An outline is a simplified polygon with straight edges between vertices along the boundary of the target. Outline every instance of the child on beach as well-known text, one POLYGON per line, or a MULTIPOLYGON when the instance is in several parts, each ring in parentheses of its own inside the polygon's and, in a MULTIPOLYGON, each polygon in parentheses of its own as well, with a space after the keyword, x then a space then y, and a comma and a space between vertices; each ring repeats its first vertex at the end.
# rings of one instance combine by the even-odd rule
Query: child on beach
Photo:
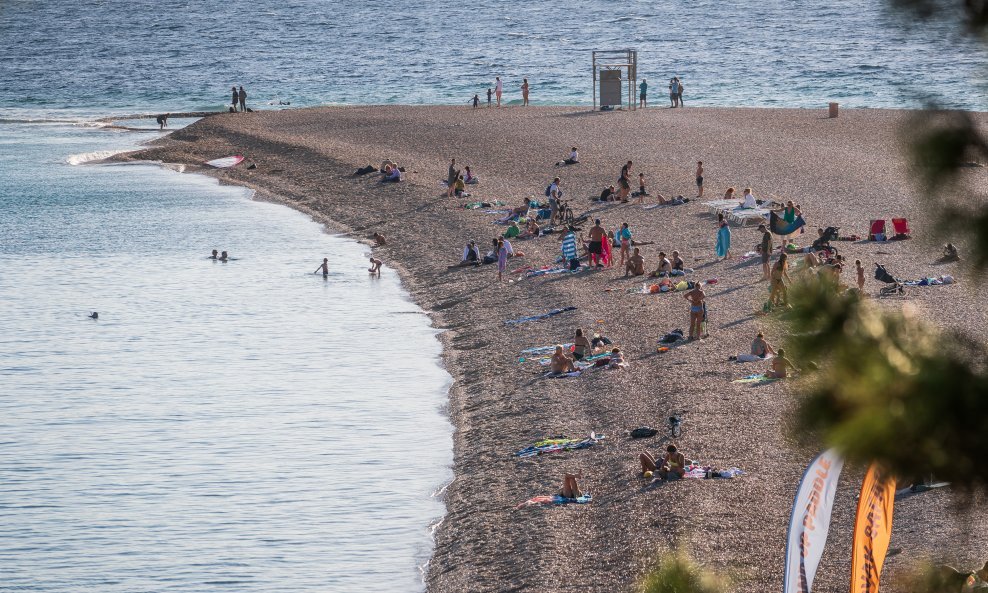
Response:
POLYGON ((632 235, 627 222, 624 222, 620 230, 618 231, 617 238, 620 242, 620 263, 623 265, 625 261, 629 256, 629 252, 631 244, 632 235))
POLYGON ((317 274, 321 272, 324 277, 328 276, 328 258, 324 258, 322 263, 313 274, 317 274))
POLYGON ((473 109, 477 109, 480 101, 479 94, 475 94, 473 98, 469 101, 472 102, 473 109))
POLYGON ((864 292, 865 278, 865 271, 860 260, 855 260, 854 264, 855 263, 857 275, 857 283, 859 291, 863 293, 864 292))
POLYGON ((492 106, 492 98, 493 92, 491 88, 487 88, 487 106, 490 107, 492 106))
POLYGON ((638 204, 642 204, 644 201, 644 197, 649 195, 646 189, 646 183, 644 173, 640 172, 638 177, 639 187, 639 191, 637 192, 638 198, 638 204))
POLYGON ((382 260, 372 257, 369 259, 371 266, 368 271, 372 275, 380 276, 381 268, 383 264, 382 260))
POLYGON ((697 197, 702 199, 703 195, 703 176, 704 170, 702 161, 698 161, 695 175, 696 177, 696 184, 698 188, 698 193, 697 197))

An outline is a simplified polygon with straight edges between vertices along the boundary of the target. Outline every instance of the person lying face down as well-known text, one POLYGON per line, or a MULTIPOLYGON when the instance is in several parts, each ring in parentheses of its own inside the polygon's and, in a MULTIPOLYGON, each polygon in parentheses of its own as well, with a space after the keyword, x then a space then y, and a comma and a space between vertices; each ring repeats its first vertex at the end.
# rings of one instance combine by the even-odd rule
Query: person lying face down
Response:
POLYGON ((640 253, 640 249, 636 247, 633 252, 626 265, 626 271, 625 276, 631 275, 640 276, 645 274, 644 259, 640 253))

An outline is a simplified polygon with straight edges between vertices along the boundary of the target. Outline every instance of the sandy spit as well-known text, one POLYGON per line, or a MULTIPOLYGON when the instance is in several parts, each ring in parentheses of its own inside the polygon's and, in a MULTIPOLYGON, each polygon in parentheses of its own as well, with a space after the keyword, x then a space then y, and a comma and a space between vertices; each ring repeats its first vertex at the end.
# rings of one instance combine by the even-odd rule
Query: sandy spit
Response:
MULTIPOLYGON (((194 165, 232 154, 243 154, 257 166, 207 172, 226 182, 246 185, 326 222, 334 229, 362 240, 375 230, 388 237, 388 245, 373 252, 399 271, 409 291, 443 332, 445 363, 455 379, 448 406, 455 426, 455 480, 444 495, 449 514, 439 529, 427 581, 430 592, 559 591, 630 591, 658 552, 681 543, 710 567, 732 574, 739 592, 779 590, 790 507, 803 467, 816 452, 794 444, 787 429, 793 395, 791 382, 752 387, 730 381, 762 369, 762 365, 729 363, 728 356, 745 351, 758 329, 777 345, 783 338, 771 321, 755 314, 768 294, 755 262, 716 261, 714 220, 699 203, 647 210, 638 204, 609 205, 597 213, 608 229, 628 221, 637 241, 654 241, 642 251, 652 267, 658 251, 678 249, 699 278, 720 280, 708 289, 711 338, 656 354, 656 340, 671 329, 687 327, 687 304, 679 294, 629 295, 643 280, 624 278, 618 267, 601 271, 498 283, 494 267, 448 270, 469 238, 486 245, 504 228, 492 225, 493 215, 463 209, 439 186, 452 156, 481 176, 473 198, 518 204, 524 196, 539 196, 557 174, 577 211, 592 207, 587 198, 615 181, 624 162, 632 159, 634 175, 643 170, 652 194, 695 196, 695 161, 704 160, 706 199, 720 198, 728 186, 799 203, 812 230, 830 225, 865 236, 869 218, 908 217, 918 239, 893 243, 841 243, 842 254, 865 262, 871 293, 881 286, 871 277, 872 262, 881 261, 901 277, 952 274, 962 279, 956 286, 910 289, 906 297, 886 301, 894 308, 910 302, 939 324, 958 326, 988 341, 988 310, 974 280, 960 265, 939 265, 929 222, 930 200, 915 186, 902 146, 912 112, 853 109, 829 120, 824 111, 765 109, 652 109, 629 113, 596 113, 578 108, 386 107, 325 108, 213 116, 125 158, 194 165), (641 425, 661 426, 671 411, 684 411, 684 432, 678 442, 688 457, 722 467, 739 466, 748 476, 732 480, 681 481, 646 490, 638 465, 638 451, 664 447, 666 438, 631 441, 625 431, 641 425), (626 351, 631 368, 563 380, 544 380, 537 365, 517 362, 524 348, 570 341, 576 327, 609 336, 626 351), (518 461, 511 453, 548 434, 586 435, 592 430, 609 435, 603 446, 518 461), (590 505, 515 510, 515 505, 534 495, 556 493, 562 472, 581 473, 594 501, 590 505), (410 172, 404 184, 380 184, 375 176, 353 177, 356 167, 393 158, 410 172), (510 328, 503 321, 568 305, 579 309, 547 320, 510 328), (555 167, 573 144, 580 148, 581 165, 555 167)), ((988 556, 988 515, 981 506, 958 512, 947 488, 905 498, 897 503, 892 550, 883 579, 886 588, 919 557, 943 557, 958 566, 979 567, 988 556)), ((829 543, 815 583, 816 592, 848 590, 852 522, 863 468, 846 468, 838 493, 829 543)), ((526 257, 510 261, 509 270, 552 263, 560 250, 552 236, 513 243, 526 257)), ((759 237, 754 229, 733 228, 733 255, 752 249, 759 237)), ((970 169, 973 181, 988 185, 988 169, 970 169)), ((366 266, 366 262, 332 261, 331 266, 366 266)))

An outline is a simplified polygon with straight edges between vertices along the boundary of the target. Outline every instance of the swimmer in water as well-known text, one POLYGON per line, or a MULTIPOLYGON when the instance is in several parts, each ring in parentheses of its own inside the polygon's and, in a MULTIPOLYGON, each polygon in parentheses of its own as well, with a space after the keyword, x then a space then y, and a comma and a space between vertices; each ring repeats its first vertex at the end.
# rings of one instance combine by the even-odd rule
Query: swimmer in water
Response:
POLYGON ((218 258, 218 251, 215 249, 213 249, 211 255, 207 257, 210 259, 217 260, 218 258))
POLYGON ((98 320, 99 314, 98 316, 98 312, 93 311, 88 317, 94 320, 98 320))
POLYGON ((375 275, 380 276, 380 271, 383 264, 382 260, 377 259, 372 256, 369 260, 371 264, 371 268, 368 270, 371 275, 375 275))
POLYGON ((219 258, 219 261, 225 262, 229 259, 228 255, 226 251, 222 251, 222 252, 219 258))
POLYGON ((322 264, 318 267, 316 271, 312 272, 315 274, 321 273, 324 277, 328 276, 329 271, 328 270, 328 258, 324 258, 322 264))

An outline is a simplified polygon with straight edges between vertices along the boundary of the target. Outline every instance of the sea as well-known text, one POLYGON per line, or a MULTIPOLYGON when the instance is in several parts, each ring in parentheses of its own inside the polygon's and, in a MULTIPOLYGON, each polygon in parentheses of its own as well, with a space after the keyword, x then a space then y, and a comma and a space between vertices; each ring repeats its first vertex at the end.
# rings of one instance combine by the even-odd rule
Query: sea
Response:
MULTIPOLYGON (((637 49, 639 78, 649 78, 655 106, 672 75, 684 81, 686 106, 823 107, 833 100, 846 107, 988 109, 988 53, 949 16, 922 22, 882 1, 609 1, 441 3, 430 0, 375 3, 310 0, 246 3, 164 0, 0 1, 0 591, 422 592, 436 526, 443 518, 442 491, 452 478, 452 428, 445 411, 450 378, 441 365, 437 332, 388 266, 379 279, 367 274, 368 249, 283 206, 256 200, 249 191, 155 164, 102 165, 97 160, 162 136, 148 114, 226 109, 231 85, 244 86, 254 110, 337 104, 465 104, 502 77, 509 106, 520 102, 519 83, 528 77, 533 105, 587 105, 592 103, 591 50, 637 49), (212 249, 230 252, 226 263, 206 258, 212 249), (311 273, 328 256, 330 276, 311 273)), ((175 117, 168 124, 172 131, 193 121, 175 117)))

